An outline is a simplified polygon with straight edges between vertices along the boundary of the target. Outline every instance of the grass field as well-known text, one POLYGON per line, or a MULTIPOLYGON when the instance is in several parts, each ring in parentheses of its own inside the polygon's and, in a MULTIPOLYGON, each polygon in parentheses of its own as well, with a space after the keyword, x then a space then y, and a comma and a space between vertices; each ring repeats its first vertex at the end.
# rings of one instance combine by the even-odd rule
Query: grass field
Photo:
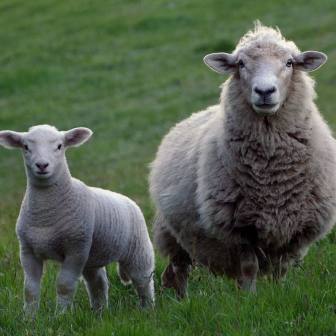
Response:
MULTIPOLYGON (((31 124, 50 123, 61 129, 83 126, 91 127, 95 133, 90 143, 67 153, 73 175, 92 185, 108 188, 125 194, 136 200, 143 210, 150 227, 153 215, 147 188, 148 163, 153 159, 160 140, 171 126, 191 113, 217 102, 220 83, 225 79, 205 68, 201 60, 206 53, 217 51, 231 51, 237 40, 258 17, 264 24, 278 25, 288 38, 294 39, 301 49, 314 49, 326 52, 329 57, 329 63, 313 75, 317 79, 318 104, 332 128, 336 131, 336 38, 335 34, 336 4, 334 0, 264 1, 222 0, 137 1, 133 0, 96 1, 36 0, 32 1, 2 0, 0 6, 0 129, 26 130, 31 124)), ((159 278, 166 262, 158 257, 156 273, 157 305, 154 311, 138 311, 137 299, 132 289, 123 287, 118 280, 114 266, 109 267, 110 289, 110 307, 101 317, 95 316, 90 310, 83 284, 79 285, 75 300, 75 310, 63 316, 55 316, 55 282, 57 266, 49 263, 43 282, 41 309, 35 321, 25 321, 22 311, 22 294, 23 276, 18 257, 18 244, 15 234, 15 222, 25 188, 25 177, 21 158, 18 152, 0 149, 0 335, 89 335, 240 335, 336 335, 336 236, 335 231, 326 239, 313 247, 301 268, 292 270, 284 282, 277 284, 267 281, 260 281, 257 296, 239 292, 231 281, 209 275, 203 270, 195 269, 190 280, 189 299, 178 302, 171 291, 161 292, 159 278)))

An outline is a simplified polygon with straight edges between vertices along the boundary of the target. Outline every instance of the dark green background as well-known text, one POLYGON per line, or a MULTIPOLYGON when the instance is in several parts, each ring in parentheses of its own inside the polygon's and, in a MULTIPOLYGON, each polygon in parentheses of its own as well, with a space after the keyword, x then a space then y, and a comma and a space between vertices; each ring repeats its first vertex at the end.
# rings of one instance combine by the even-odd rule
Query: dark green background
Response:
MULTIPOLYGON (((170 127, 193 112, 218 102, 219 85, 226 79, 207 69, 201 60, 206 53, 217 51, 231 51, 242 34, 252 27, 255 19, 272 26, 277 25, 288 38, 294 40, 302 50, 321 50, 329 55, 329 63, 312 75, 317 79, 318 105, 332 128, 336 129, 336 60, 336 0, 305 1, 179 0, 173 1, 72 1, 58 0, 13 1, 3 0, 0 4, 0 128, 22 131, 35 124, 49 123, 63 130, 78 126, 90 127, 95 133, 90 143, 67 153, 73 175, 92 185, 108 188, 125 194, 136 200, 144 212, 150 228, 153 215, 147 189, 148 165, 153 158, 160 140, 170 127)), ((91 313, 82 283, 79 287, 75 300, 76 308, 72 314, 54 317, 56 266, 50 265, 43 283, 41 311, 34 322, 24 321, 22 313, 22 273, 18 257, 18 243, 15 236, 15 222, 25 187, 25 176, 19 152, 0 149, 0 335, 257 335, 336 335, 336 262, 335 233, 313 247, 301 269, 292 270, 284 283, 276 284, 264 280, 260 281, 258 296, 238 292, 231 281, 209 275, 204 270, 195 270, 190 281, 190 299, 180 302, 176 301, 171 291, 160 292, 159 276, 165 264, 161 258, 157 258, 157 309, 152 312, 140 312, 137 308, 137 299, 131 288, 124 288, 117 278, 114 267, 108 268, 111 282, 109 310, 100 318, 91 313)))

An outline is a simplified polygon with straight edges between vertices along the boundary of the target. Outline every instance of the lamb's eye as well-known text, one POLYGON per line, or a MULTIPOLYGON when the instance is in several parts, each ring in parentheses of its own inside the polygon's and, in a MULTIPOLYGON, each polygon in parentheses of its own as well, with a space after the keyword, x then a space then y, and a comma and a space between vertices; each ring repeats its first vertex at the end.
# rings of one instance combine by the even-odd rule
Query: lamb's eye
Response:
POLYGON ((24 147, 25 150, 28 151, 29 151, 29 149, 28 145, 25 144, 24 147))
POLYGON ((240 68, 244 68, 245 66, 244 62, 241 60, 240 61, 239 59, 238 64, 240 68))
POLYGON ((61 150, 62 146, 62 144, 59 144, 57 147, 58 150, 61 150))
POLYGON ((286 63, 287 68, 288 67, 292 67, 293 64, 293 60, 292 59, 288 59, 286 63))

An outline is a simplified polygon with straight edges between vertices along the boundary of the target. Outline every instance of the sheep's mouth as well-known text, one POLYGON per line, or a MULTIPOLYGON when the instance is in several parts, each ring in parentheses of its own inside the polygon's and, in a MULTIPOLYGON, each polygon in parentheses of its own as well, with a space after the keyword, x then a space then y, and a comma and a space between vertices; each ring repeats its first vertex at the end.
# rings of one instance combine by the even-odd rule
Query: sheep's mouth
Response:
POLYGON ((263 104, 254 104, 257 108, 270 110, 271 109, 272 109, 278 105, 277 103, 273 104, 265 103, 261 103, 263 104))
POLYGON ((255 103, 254 105, 253 103, 253 108, 256 113, 262 115, 271 115, 275 114, 278 109, 279 105, 278 103, 261 103, 259 104, 255 103))

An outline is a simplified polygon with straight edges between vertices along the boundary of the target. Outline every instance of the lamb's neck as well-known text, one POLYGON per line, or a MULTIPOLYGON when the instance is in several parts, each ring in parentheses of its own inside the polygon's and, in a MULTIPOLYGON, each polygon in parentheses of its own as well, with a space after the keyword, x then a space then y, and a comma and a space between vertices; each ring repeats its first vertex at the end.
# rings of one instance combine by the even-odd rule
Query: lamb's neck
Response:
POLYGON ((28 177, 27 180, 27 187, 24 202, 26 206, 30 213, 47 212, 52 210, 50 209, 56 209, 65 205, 66 206, 67 202, 71 202, 73 198, 72 178, 70 173, 68 167, 64 167, 62 171, 52 183, 45 185, 41 185, 37 183, 28 177))

